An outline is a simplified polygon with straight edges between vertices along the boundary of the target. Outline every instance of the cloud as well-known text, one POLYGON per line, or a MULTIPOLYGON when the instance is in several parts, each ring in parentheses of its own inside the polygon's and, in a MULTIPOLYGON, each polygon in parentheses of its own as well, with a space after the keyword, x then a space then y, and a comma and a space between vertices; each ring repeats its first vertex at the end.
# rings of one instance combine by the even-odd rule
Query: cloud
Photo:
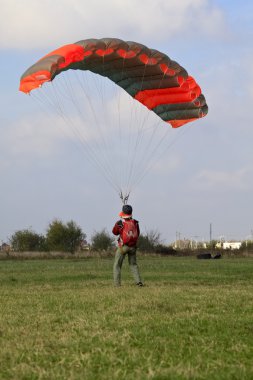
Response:
POLYGON ((154 166, 152 166, 152 171, 155 172, 159 173, 159 175, 165 174, 167 175, 171 172, 173 172, 179 169, 182 165, 182 161, 181 156, 173 154, 175 155, 171 155, 165 160, 164 158, 154 163, 154 166))
POLYGON ((34 117, 32 118, 27 117, 26 119, 14 122, 2 131, 2 138, 0 144, 0 149, 2 153, 2 168, 5 167, 13 161, 20 162, 25 162, 32 166, 34 160, 38 158, 44 158, 52 156, 57 150, 57 146, 59 146, 59 140, 63 137, 61 128, 57 126, 58 121, 57 119, 51 120, 40 117, 34 117))
POLYGON ((0 48, 5 49, 23 49, 46 48, 50 46, 60 45, 81 39, 95 37, 99 38, 115 36, 128 39, 148 41, 167 41, 178 35, 190 36, 191 32, 211 36, 224 33, 224 18, 221 10, 209 0, 159 0, 155 1, 147 0, 143 3, 138 0, 130 0, 126 1, 112 0, 108 1, 100 0, 89 1, 85 0, 56 0, 52 2, 48 0, 41 1, 37 0, 1 0, 0 29, 0 48))
POLYGON ((226 192, 229 190, 240 190, 240 191, 249 189, 249 178, 252 178, 251 170, 247 168, 241 168, 243 169, 236 170, 224 171, 204 170, 197 174, 192 183, 193 187, 199 190, 203 190, 211 192, 226 192))
POLYGON ((236 46, 232 51, 232 56, 230 56, 231 52, 226 52, 227 60, 219 59, 210 65, 210 68, 206 67, 205 75, 201 82, 206 89, 205 93, 209 109, 208 117, 206 121, 210 124, 210 131, 217 133, 217 138, 222 139, 225 144, 237 142, 239 148, 239 139, 244 146, 250 143, 252 131, 253 115, 251 111, 253 98, 253 54, 245 53, 247 54, 236 53, 236 46))

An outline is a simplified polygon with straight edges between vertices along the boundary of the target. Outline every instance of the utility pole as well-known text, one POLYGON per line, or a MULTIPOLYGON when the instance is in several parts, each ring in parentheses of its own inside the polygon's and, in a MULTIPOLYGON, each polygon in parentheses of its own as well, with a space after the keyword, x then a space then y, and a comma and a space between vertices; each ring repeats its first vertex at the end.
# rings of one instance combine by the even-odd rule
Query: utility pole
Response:
POLYGON ((176 232, 176 248, 179 248, 180 250, 180 245, 181 233, 177 231, 176 232))
POLYGON ((212 223, 210 223, 210 232, 209 230, 210 234, 210 243, 212 240, 212 223))

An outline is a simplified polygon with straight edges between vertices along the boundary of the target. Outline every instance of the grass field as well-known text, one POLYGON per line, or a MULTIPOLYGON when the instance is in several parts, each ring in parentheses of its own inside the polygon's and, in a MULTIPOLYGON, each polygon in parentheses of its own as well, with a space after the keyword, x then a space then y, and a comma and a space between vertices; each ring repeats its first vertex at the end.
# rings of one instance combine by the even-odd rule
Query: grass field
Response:
POLYGON ((24 380, 37 379, 57 380, 62 379, 105 380, 122 379, 136 380, 201 379, 219 380, 226 379, 253 379, 253 259, 244 258, 213 260, 197 260, 193 258, 179 258, 139 257, 141 271, 146 286, 140 289, 132 283, 127 262, 124 263, 122 287, 114 288, 112 282, 112 259, 54 260, 20 260, 0 261, 0 379, 24 380))

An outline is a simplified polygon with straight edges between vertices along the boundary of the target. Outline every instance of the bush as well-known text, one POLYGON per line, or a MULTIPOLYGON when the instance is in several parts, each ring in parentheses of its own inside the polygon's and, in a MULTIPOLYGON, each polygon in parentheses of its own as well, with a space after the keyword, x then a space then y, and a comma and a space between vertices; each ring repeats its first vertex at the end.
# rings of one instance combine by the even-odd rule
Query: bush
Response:
POLYGON ((177 255, 177 252, 173 247, 164 245, 162 244, 158 244, 155 248, 155 253, 162 255, 173 255, 173 256, 177 255))
POLYGON ((33 231, 28 229, 23 229, 25 230, 21 230, 17 231, 11 236, 10 241, 12 247, 14 251, 22 252, 27 251, 42 251, 46 250, 46 240, 44 236, 38 234, 33 231))
POLYGON ((49 250, 57 251, 61 251, 73 253, 79 248, 82 242, 86 236, 82 231, 82 230, 74 221, 70 221, 65 224, 61 221, 56 219, 52 222, 49 225, 46 236, 46 242, 49 250))
POLYGON ((160 237, 160 233, 159 232, 154 230, 149 230, 145 235, 141 234, 139 237, 138 242, 138 247, 141 251, 150 252, 154 252, 157 246, 161 245, 160 237))
POLYGON ((98 251, 111 249, 113 246, 114 238, 111 237, 108 232, 104 229, 103 230, 99 232, 95 232, 91 238, 91 248, 94 250, 98 251))

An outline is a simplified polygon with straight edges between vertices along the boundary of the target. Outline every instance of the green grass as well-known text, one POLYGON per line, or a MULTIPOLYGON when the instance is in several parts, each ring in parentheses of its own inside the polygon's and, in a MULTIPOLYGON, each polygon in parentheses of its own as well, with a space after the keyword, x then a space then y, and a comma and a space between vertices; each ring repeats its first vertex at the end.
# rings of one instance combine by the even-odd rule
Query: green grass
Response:
POLYGON ((139 257, 139 264, 146 287, 140 288, 133 285, 127 262, 124 263, 122 287, 114 288, 112 282, 112 259, 0 261, 0 379, 25 380, 36 379, 61 380, 65 379, 100 380, 127 379, 131 380, 150 379, 162 380, 197 379, 221 380, 226 379, 253 379, 253 259, 197 260, 193 258, 173 258, 139 257))

